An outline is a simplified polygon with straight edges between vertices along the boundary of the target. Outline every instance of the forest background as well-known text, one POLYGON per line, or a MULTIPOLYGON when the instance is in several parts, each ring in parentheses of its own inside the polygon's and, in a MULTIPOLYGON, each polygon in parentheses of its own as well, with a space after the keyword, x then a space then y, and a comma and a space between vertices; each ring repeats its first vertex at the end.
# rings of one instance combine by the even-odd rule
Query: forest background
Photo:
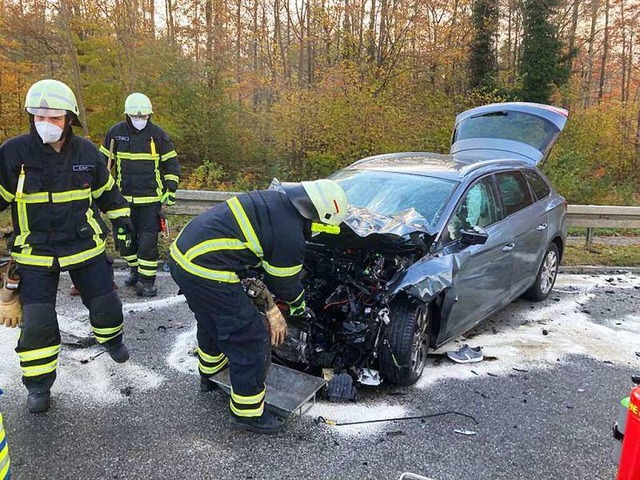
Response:
POLYGON ((23 110, 24 94, 33 81, 53 77, 68 83, 77 94, 85 135, 99 144, 110 125, 122 119, 125 96, 137 90, 150 96, 154 105, 154 120, 173 137, 186 178, 181 187, 232 190, 265 187, 274 176, 286 181, 321 177, 364 156, 395 151, 433 151, 447 154, 455 113, 492 101, 520 100, 550 103, 570 110, 569 123, 543 170, 571 204, 640 204, 640 71, 638 38, 640 2, 632 0, 55 0, 0 0, 0 141, 28 130, 28 119, 23 110))

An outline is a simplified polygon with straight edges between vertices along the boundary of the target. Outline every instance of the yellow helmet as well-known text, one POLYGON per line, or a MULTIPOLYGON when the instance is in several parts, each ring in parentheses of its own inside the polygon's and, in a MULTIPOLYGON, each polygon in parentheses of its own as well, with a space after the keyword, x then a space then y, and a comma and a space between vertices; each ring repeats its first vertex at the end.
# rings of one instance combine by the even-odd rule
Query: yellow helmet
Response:
POLYGON ((70 113, 73 119, 72 123, 77 126, 81 126, 79 118, 79 111, 75 95, 71 89, 65 83, 52 79, 46 79, 37 82, 31 86, 27 93, 25 100, 25 110, 32 115, 49 116, 59 116, 62 111, 70 113))
POLYGON ((304 181, 300 183, 283 183, 282 187, 296 208, 302 216, 310 220, 318 220, 325 224, 334 225, 339 225, 344 219, 347 213, 348 204, 346 194, 342 187, 332 180, 326 179, 312 181, 304 181))
POLYGON ((140 116, 149 115, 153 113, 152 105, 150 99, 145 95, 141 93, 131 93, 127 98, 125 102, 125 107, 124 114, 132 116, 140 116))

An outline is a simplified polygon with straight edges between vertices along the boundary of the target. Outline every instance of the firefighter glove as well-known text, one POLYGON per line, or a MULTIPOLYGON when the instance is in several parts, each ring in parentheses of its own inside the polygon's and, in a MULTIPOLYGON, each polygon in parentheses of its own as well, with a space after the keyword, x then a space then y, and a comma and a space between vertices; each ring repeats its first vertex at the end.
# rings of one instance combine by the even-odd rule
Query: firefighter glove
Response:
POLYGON ((115 246, 117 250, 121 253, 127 249, 130 248, 132 240, 132 235, 133 227, 130 219, 125 217, 125 218, 114 220, 114 227, 116 232, 115 237, 115 246))
POLYGON ((14 328, 22 325, 22 306, 20 296, 17 290, 12 290, 7 288, 3 285, 0 292, 0 324, 10 328, 14 328))
POLYGON ((266 312, 270 308, 276 304, 271 293, 263 282, 256 278, 251 278, 243 281, 248 296, 256 307, 266 312))
POLYGON ((166 190, 162 196, 161 199, 162 204, 164 204, 168 206, 172 206, 175 204, 176 200, 176 195, 175 191, 170 190, 166 190))
POLYGON ((265 313, 268 321, 271 341, 272 346, 276 346, 280 345, 284 342, 287 332, 287 325, 283 315, 277 305, 274 303, 265 313))

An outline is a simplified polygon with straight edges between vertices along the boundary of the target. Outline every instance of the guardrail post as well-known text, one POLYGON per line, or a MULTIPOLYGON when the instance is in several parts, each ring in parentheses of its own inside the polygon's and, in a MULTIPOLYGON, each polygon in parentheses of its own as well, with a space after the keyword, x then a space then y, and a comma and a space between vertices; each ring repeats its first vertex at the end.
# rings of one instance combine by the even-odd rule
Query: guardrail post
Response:
POLYGON ((594 236, 594 231, 595 229, 591 227, 588 227, 586 230, 586 246, 590 246, 593 242, 594 236))

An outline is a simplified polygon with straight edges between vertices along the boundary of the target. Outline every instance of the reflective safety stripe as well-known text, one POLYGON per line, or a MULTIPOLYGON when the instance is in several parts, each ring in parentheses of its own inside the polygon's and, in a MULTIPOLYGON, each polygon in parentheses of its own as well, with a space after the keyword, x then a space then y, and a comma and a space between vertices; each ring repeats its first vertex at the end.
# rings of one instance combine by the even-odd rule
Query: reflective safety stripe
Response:
POLYGON ((47 203, 49 200, 49 192, 37 192, 35 193, 24 193, 20 196, 16 198, 16 202, 21 203, 31 203, 29 204, 38 203, 47 203))
POLYGON ((306 302, 303 300, 299 305, 295 306, 290 306, 290 315, 295 316, 299 314, 303 314, 306 309, 306 302))
POLYGON ((24 377, 32 377, 50 373, 56 370, 58 361, 56 357, 56 359, 46 364, 25 367, 25 366, 21 367, 22 372, 24 377))
POLYGON ((261 403, 259 407, 254 409, 240 409, 236 407, 232 401, 230 401, 230 408, 232 412, 236 415, 240 417, 258 417, 262 415, 264 411, 264 403, 261 403))
POLYGON ((42 359, 50 357, 59 353, 61 346, 60 344, 53 346, 32 350, 22 352, 18 352, 18 355, 21 362, 26 362, 34 360, 42 359))
POLYGON ((53 203, 63 203, 80 200, 85 200, 91 198, 91 189, 89 188, 79 190, 73 190, 62 192, 52 192, 51 196, 53 203))
POLYGON ((164 176, 164 180, 166 181, 170 181, 179 182, 179 176, 172 174, 165 174, 164 176))
POLYGON ((23 253, 11 252, 11 255, 18 263, 26 265, 52 267, 54 258, 50 256, 41 256, 23 253))
POLYGON ((110 151, 103 145, 101 145, 99 149, 100 152, 104 154, 108 158, 110 155, 110 151))
POLYGON ((127 256, 122 256, 123 259, 127 262, 129 266, 138 266, 137 255, 135 254, 127 256))
POLYGON ((249 405, 256 404, 264 400, 266 393, 266 386, 261 392, 255 395, 249 396, 244 396, 237 394, 231 388, 231 397, 232 401, 240 405, 249 405))
POLYGON ((96 190, 95 189, 92 193, 93 199, 98 198, 107 190, 111 190, 115 184, 115 181, 111 175, 110 174, 106 184, 96 190))
POLYGON ((225 357, 224 353, 222 353, 216 356, 211 356, 204 352, 199 348, 198 347, 197 352, 200 358, 204 361, 210 363, 217 363, 223 360, 225 357))
POLYGON ((150 197, 140 197, 124 196, 125 199, 131 204, 145 204, 159 202, 161 201, 161 195, 156 195, 158 196, 150 197))
POLYGON ((157 156, 150 153, 137 153, 121 152, 117 152, 117 157, 124 160, 145 161, 155 161, 157 156))
POLYGON ((139 265, 144 266, 151 268, 157 268, 158 261, 156 260, 146 260, 139 258, 138 257, 139 265))
POLYGON ((122 324, 117 327, 105 328, 92 327, 93 332, 97 342, 101 344, 106 342, 116 337, 121 334, 122 334, 123 330, 123 326, 122 324))
POLYGON ((19 234, 15 237, 14 245, 17 247, 21 246, 25 244, 30 233, 27 215, 27 208, 25 203, 21 202, 17 202, 17 208, 18 228, 19 234))
POLYGON ((130 216, 130 210, 129 206, 124 208, 117 209, 113 210, 110 210, 106 212, 109 219, 114 219, 122 217, 130 216))
POLYGON ((0 196, 6 201, 10 203, 15 199, 15 196, 7 190, 1 185, 0 186, 0 196))
POLYGON ((144 276, 155 276, 157 272, 157 266, 158 262, 157 260, 153 261, 145 260, 138 258, 138 273, 144 276))
POLYGON ((198 277, 227 283, 237 283, 240 281, 235 272, 209 269, 195 264, 186 259, 177 247, 176 242, 174 242, 170 248, 171 257, 187 272, 198 277))
POLYGON ((289 306, 294 305, 298 302, 304 299, 304 293, 305 295, 304 289, 293 301, 289 302, 287 302, 289 306))
POLYGON ((169 159, 177 157, 177 152, 174 150, 173 150, 161 155, 160 159, 162 163, 163 162, 169 160, 169 159))
POLYGON ((9 480, 10 476, 9 470, 10 466, 8 443, 4 426, 3 419, 2 415, 0 413, 0 480, 9 480))
POLYGON ((231 238, 219 238, 217 239, 207 240, 196 245, 190 248, 184 256, 186 260, 191 261, 196 257, 213 251, 226 250, 240 250, 249 248, 248 245, 237 239, 231 238))
POLYGON ((96 220, 95 220, 93 211, 90 207, 86 212, 87 222, 92 228, 94 232, 93 239, 97 247, 102 241, 101 235, 103 232, 100 226, 96 220))
POLYGON ((303 266, 302 264, 290 267, 277 267, 270 265, 266 260, 262 260, 262 266, 266 272, 273 276, 280 277, 286 277, 293 276, 297 274, 301 271, 303 266))
POLYGON ((225 357, 223 361, 213 366, 209 366, 204 364, 200 361, 198 367, 200 372, 206 375, 213 375, 224 369, 228 364, 228 359, 225 357))
POLYGON ((99 255, 105 251, 105 241, 101 239, 100 244, 95 247, 91 249, 68 256, 58 257, 58 261, 61 267, 65 267, 83 262, 99 255))
POLYGON ((340 233, 340 225, 329 225, 313 222, 311 225, 311 231, 315 233, 319 233, 338 234, 340 233))
POLYGON ((263 258, 263 251, 256 234, 246 214, 237 197, 235 197, 227 201, 227 202, 244 236, 248 246, 255 255, 259 258, 263 258))

